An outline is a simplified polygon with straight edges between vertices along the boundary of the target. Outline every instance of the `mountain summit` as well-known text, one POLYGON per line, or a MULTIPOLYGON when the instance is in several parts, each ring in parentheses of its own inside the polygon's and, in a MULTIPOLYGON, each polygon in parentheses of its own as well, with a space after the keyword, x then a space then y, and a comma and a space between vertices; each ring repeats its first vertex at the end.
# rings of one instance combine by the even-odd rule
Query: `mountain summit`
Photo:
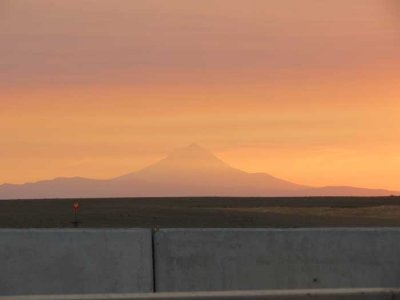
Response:
POLYGON ((176 150, 168 156, 160 161, 136 173, 137 176, 148 179, 155 179, 156 176, 158 180, 166 179, 164 180, 185 181, 193 180, 194 178, 198 179, 202 174, 205 178, 201 180, 206 180, 209 175, 221 175, 228 172, 235 172, 237 171, 215 156, 215 155, 196 144, 189 145, 190 146, 176 150))
POLYGON ((142 170, 141 172, 147 172, 152 169, 170 169, 167 171, 189 171, 212 170, 210 169, 218 170, 231 168, 230 166, 215 156, 215 155, 196 144, 189 145, 190 146, 176 150, 168 156, 162 160, 155 164, 142 170))
POLYGON ((350 187, 325 187, 315 188, 297 184, 277 178, 265 173, 250 173, 231 167, 213 154, 197 144, 193 144, 187 147, 176 150, 163 159, 139 171, 108 180, 98 180, 75 177, 71 178, 62 178, 19 185, 11 185, 7 184, 0 186, 0 199, 60 198, 107 197, 180 196, 289 196, 380 196, 394 194, 394 192, 350 187))
POLYGON ((199 145, 195 143, 192 144, 186 147, 178 149, 174 151, 169 155, 165 158, 165 160, 169 160, 178 159, 178 160, 182 159, 212 161, 218 162, 216 161, 222 162, 222 161, 209 151, 199 145))

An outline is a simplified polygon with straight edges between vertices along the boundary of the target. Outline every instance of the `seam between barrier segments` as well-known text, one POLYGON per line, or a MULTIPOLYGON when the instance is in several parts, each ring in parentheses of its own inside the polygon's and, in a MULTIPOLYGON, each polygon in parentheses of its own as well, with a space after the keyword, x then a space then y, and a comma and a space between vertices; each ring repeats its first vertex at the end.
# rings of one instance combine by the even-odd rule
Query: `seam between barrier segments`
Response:
POLYGON ((157 278, 156 271, 156 255, 155 250, 156 252, 155 239, 155 233, 157 230, 156 228, 152 228, 151 233, 151 242, 152 260, 152 285, 153 293, 156 293, 157 291, 157 281, 156 276, 157 278))

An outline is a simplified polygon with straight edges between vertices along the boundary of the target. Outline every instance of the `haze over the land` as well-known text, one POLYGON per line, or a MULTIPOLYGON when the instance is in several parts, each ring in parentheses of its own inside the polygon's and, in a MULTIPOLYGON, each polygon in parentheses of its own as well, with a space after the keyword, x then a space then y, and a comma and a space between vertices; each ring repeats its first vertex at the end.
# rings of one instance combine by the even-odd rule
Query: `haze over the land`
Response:
POLYGON ((218 158, 210 152, 195 143, 191 145, 175 151, 165 158, 139 171, 107 180, 98 180, 78 177, 70 178, 62 178, 19 185, 0 185, 0 199, 87 198, 122 197, 145 197, 220 196, 267 197, 278 196, 386 196, 400 193, 385 190, 357 188, 345 186, 338 187, 334 186, 316 188, 298 184, 274 177, 265 173, 249 173, 232 167, 218 158))
POLYGON ((114 178, 127 171, 143 169, 178 146, 197 141, 236 168, 250 172, 267 172, 284 179, 309 186, 345 185, 400 190, 400 9, 398 0, 116 0, 0 0, 0 184, 33 182, 50 178, 79 176, 100 179, 114 178))

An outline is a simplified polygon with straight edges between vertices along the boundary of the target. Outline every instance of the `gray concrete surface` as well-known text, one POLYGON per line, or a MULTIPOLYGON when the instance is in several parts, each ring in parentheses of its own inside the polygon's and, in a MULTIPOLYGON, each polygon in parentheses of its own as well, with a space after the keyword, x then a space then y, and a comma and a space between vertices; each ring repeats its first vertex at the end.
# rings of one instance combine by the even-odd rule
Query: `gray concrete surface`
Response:
POLYGON ((55 230, 49 229, 14 230, 0 229, 0 295, 64 294, 149 292, 153 290, 151 231, 147 229, 110 230, 60 229, 55 230))
POLYGON ((213 299, 218 300, 238 299, 245 300, 305 300, 309 299, 318 300, 396 300, 400 299, 400 289, 335 289, 333 290, 300 290, 260 291, 239 291, 217 292, 197 292, 175 293, 158 293, 136 294, 113 294, 109 295, 105 294, 99 295, 67 295, 45 296, 11 297, 0 297, 0 300, 112 300, 165 300, 172 300, 176 299, 181 300, 209 300, 213 299))
POLYGON ((400 287, 400 229, 290 229, 286 230, 274 229, 163 229, 155 234, 155 249, 156 287, 158 292, 185 291, 210 291, 239 290, 344 288, 400 287))

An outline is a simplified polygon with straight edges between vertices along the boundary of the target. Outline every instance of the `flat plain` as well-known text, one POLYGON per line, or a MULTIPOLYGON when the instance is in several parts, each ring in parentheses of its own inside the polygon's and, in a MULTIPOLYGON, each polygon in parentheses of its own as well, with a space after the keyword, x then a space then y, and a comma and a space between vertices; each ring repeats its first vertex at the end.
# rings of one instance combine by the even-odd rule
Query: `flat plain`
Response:
POLYGON ((0 228, 64 228, 73 227, 74 216, 72 206, 75 201, 79 202, 80 207, 78 218, 80 227, 89 228, 103 228, 107 227, 118 228, 140 227, 165 228, 259 228, 336 227, 393 227, 400 226, 400 197, 320 197, 298 198, 188 198, 126 198, 104 199, 76 199, 22 200, 6 200, 0 201, 0 228))

